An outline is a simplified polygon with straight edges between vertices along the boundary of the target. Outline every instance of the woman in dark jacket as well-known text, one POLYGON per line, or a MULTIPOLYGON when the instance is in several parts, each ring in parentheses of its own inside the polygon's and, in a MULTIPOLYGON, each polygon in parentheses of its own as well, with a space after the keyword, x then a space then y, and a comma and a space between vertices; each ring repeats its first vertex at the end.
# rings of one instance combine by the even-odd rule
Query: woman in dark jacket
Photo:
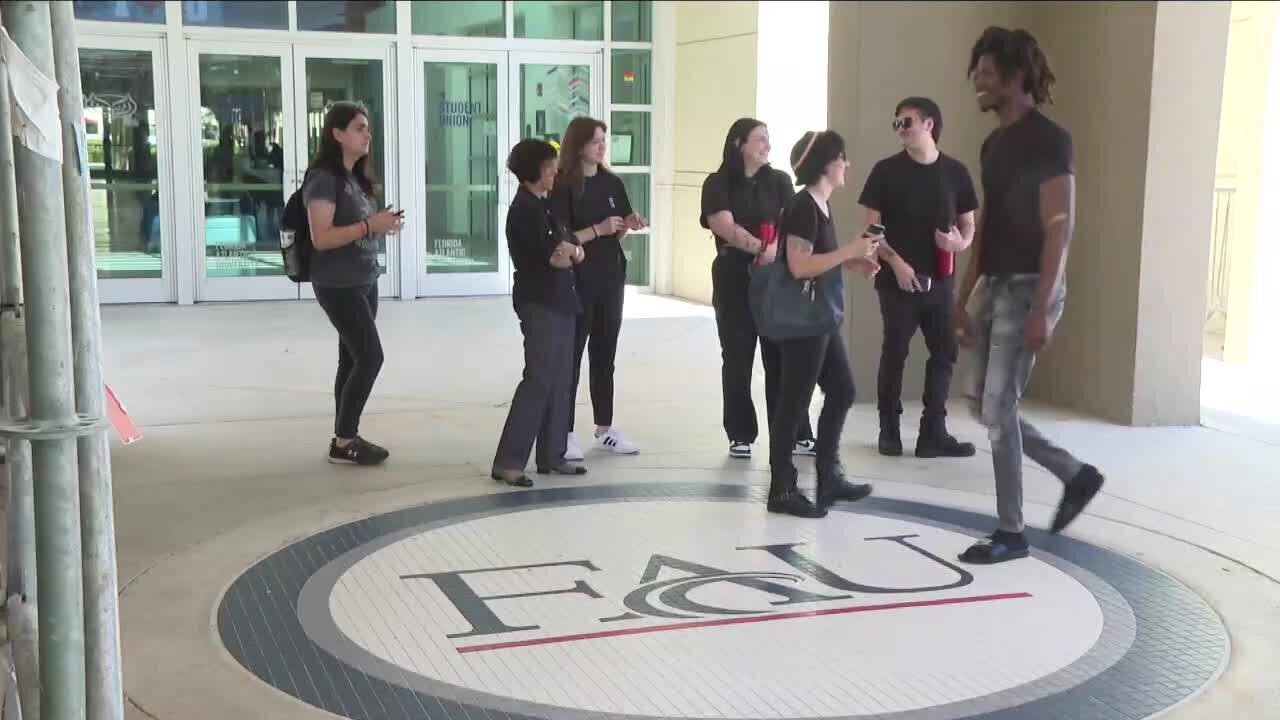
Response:
POLYGON ((316 156, 311 163, 304 182, 303 194, 314 252, 311 259, 310 277, 317 300, 339 335, 339 357, 335 385, 335 434, 328 453, 329 462, 362 465, 378 465, 389 457, 388 451, 359 437, 358 425, 383 362, 383 351, 376 323, 379 269, 377 259, 379 242, 386 234, 398 232, 403 225, 402 212, 391 209, 376 211, 373 185, 366 168, 372 138, 368 110, 353 102, 336 102, 326 114, 316 156))
POLYGON ((574 407, 583 353, 589 348, 590 370, 590 390, 595 420, 594 447, 605 451, 627 455, 638 453, 638 447, 614 427, 614 364, 622 321, 626 274, 626 261, 621 242, 628 231, 645 228, 645 220, 632 209, 622 180, 609 171, 605 163, 607 125, 590 117, 578 117, 571 122, 565 132, 560 165, 552 195, 552 204, 557 220, 572 230, 585 252, 585 259, 577 269, 576 275, 583 312, 577 327, 570 406, 570 417, 567 459, 582 460, 582 448, 572 435, 576 413, 574 407))
POLYGON ((524 471, 536 438, 537 445, 536 469, 542 474, 585 475, 586 468, 565 463, 576 325, 581 309, 576 289, 574 266, 586 258, 582 247, 554 219, 547 196, 554 185, 558 162, 555 148, 545 141, 529 139, 518 142, 509 155, 507 167, 521 182, 506 218, 506 233, 514 270, 513 306, 520 320, 524 341, 525 370, 515 392, 493 463, 492 478, 516 487, 533 486, 524 471))
MULTIPOLYGON (((791 176, 768 165, 770 146, 767 125, 753 118, 740 118, 728 130, 720 168, 705 179, 702 189, 701 225, 713 231, 718 255, 712 263, 713 300, 722 355, 723 426, 729 443, 729 456, 748 459, 759 431, 756 408, 750 396, 756 346, 759 341, 765 375, 766 417, 770 425, 775 415, 780 364, 778 344, 759 336, 749 305, 749 272, 752 264, 773 263, 777 253, 777 244, 765 244, 769 229, 775 232, 784 208, 795 193, 791 176)), ((799 423, 794 454, 814 455, 815 442, 807 411, 799 423)))

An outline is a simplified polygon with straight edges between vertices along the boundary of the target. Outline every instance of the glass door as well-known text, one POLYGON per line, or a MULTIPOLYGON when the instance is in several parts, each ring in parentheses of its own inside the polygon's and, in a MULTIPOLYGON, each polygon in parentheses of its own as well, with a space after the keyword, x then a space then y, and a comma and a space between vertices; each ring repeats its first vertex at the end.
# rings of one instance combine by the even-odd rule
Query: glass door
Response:
POLYGON ((175 241, 172 206, 171 143, 163 44, 158 39, 106 38, 81 37, 79 55, 85 111, 84 119, 90 179, 90 202, 100 297, 104 303, 139 302, 167 302, 174 299, 175 241))
POLYGON ((196 243, 197 301, 298 299, 299 287, 285 276, 279 245, 279 227, 288 193, 292 191, 298 171, 292 48, 288 45, 190 42, 191 127, 197 135, 193 160, 195 195, 192 240, 196 243))
POLYGON ((603 120, 603 105, 601 94, 597 89, 597 79, 602 75, 600 55, 589 53, 562 53, 520 52, 511 54, 511 82, 519 91, 519 111, 512 119, 512 142, 527 138, 540 138, 559 144, 570 121, 578 116, 589 115, 603 120))
MULTIPOLYGON (((334 102, 349 101, 361 103, 369 110, 373 139, 368 168, 373 178, 378 207, 400 204, 397 183, 397 141, 395 129, 387 114, 387 100, 393 96, 392 63, 390 48, 337 48, 330 46, 295 46, 295 76, 301 79, 296 83, 295 104, 304 131, 296 135, 298 160, 294 174, 285 178, 286 193, 291 193, 301 185, 307 167, 317 151, 326 112, 334 102)), ((383 297, 395 295, 399 253, 397 237, 390 237, 380 246, 379 261, 380 268, 379 291, 383 297)), ((314 298, 314 293, 309 283, 301 286, 302 298, 314 298)))
MULTIPOLYGON (((597 79, 602 77, 602 56, 589 53, 512 52, 509 69, 512 86, 518 89, 518 111, 512 114, 510 132, 513 144, 521 139, 536 138, 547 140, 559 146, 570 121, 585 114, 603 120, 603 101, 597 79)), ((519 182, 508 172, 505 178, 509 198, 514 196, 519 182)))
POLYGON ((501 180, 509 146, 507 52, 419 49, 415 54, 416 123, 418 180, 413 202, 405 203, 410 221, 401 241, 415 241, 418 283, 417 296, 504 294, 509 292, 508 259, 503 231, 504 207, 509 203, 509 189, 501 180))

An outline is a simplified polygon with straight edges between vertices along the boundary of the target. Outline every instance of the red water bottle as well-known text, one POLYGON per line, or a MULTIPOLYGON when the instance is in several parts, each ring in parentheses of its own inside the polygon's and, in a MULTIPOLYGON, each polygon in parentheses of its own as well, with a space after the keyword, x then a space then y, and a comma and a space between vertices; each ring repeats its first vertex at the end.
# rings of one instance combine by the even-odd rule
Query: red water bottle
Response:
POLYGON ((763 243, 762 250, 767 250, 769 246, 776 242, 776 223, 772 221, 761 222, 759 230, 759 237, 763 243))
POLYGON ((940 279, 951 277, 954 271, 954 253, 938 248, 937 253, 938 274, 940 279))
MULTIPOLYGON (((944 279, 952 276, 954 272, 954 253, 938 247, 936 251, 937 269, 938 279, 944 279)), ((940 232, 949 233, 952 226, 948 226, 943 228, 939 228, 940 232)))

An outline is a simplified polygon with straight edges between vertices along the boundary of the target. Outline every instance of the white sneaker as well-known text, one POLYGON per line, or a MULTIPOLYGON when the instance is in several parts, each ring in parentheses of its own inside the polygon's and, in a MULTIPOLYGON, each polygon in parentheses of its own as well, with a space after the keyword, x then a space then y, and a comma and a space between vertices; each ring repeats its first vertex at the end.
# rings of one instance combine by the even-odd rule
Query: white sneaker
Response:
POLYGON ((581 446, 578 442, 574 433, 570 432, 567 437, 566 451, 564 457, 565 461, 574 462, 580 462, 585 459, 585 455, 581 446))
POLYGON ((801 440, 796 442, 793 451, 793 455, 802 456, 816 456, 816 442, 813 440, 801 440))
POLYGON ((752 455, 751 444, 743 442, 731 442, 729 448, 729 453, 730 457, 740 459, 750 459, 752 455))
POLYGON ((620 432, 616 429, 610 429, 606 434, 596 437, 595 442, 595 447, 613 453, 623 455, 633 455, 639 452, 639 447, 629 440, 620 432))

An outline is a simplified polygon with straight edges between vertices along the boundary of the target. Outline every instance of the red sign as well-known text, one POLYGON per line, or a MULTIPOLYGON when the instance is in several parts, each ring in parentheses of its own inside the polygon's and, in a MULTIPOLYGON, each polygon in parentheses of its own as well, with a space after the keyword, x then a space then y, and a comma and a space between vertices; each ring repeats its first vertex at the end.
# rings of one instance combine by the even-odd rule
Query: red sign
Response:
POLYGON ((109 386, 105 386, 108 420, 125 446, 142 439, 143 434, 129 416, 126 410, 109 386))

